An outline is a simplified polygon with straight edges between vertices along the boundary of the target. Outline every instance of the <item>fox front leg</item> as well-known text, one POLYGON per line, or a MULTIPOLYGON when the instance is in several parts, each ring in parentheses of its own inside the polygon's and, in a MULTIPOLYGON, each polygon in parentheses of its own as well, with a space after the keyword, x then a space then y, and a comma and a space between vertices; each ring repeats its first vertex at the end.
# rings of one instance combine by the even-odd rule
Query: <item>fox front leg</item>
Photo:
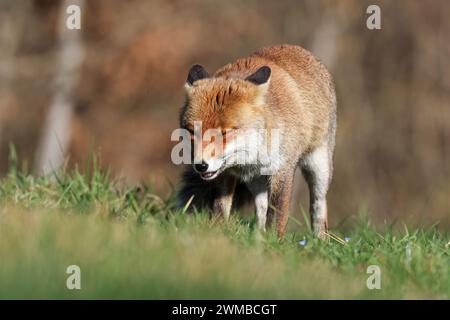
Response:
POLYGON ((217 183, 216 188, 216 192, 213 204, 213 210, 214 214, 222 216, 227 220, 229 217, 231 210, 233 197, 235 189, 236 183, 236 179, 231 176, 223 176, 217 183))
POLYGON ((268 194, 269 194, 268 189, 268 182, 266 176, 261 176, 248 183, 247 185, 254 198, 257 218, 258 228, 262 231, 266 231, 266 224, 268 212, 269 203, 268 194))
POLYGON ((282 173, 278 173, 278 174, 271 177, 270 188, 269 214, 268 216, 271 221, 275 215, 277 218, 277 230, 278 238, 282 238, 285 234, 286 228, 289 212, 292 193, 293 182, 295 169, 291 170, 288 170, 282 173))

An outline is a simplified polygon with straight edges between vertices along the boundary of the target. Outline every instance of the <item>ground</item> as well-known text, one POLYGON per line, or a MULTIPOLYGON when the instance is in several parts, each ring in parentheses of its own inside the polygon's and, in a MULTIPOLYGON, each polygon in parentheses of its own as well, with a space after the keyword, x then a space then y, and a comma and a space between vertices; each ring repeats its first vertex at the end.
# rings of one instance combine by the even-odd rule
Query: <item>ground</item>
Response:
POLYGON ((62 171, 49 177, 34 178, 18 169, 14 161, 8 174, 0 183, 0 298, 63 299, 129 298, 152 299, 329 299, 450 298, 449 234, 434 227, 427 229, 412 229, 405 225, 400 227, 388 224, 382 228, 374 228, 367 218, 357 218, 349 230, 331 230, 331 237, 326 241, 316 240, 309 232, 305 222, 294 220, 300 227, 279 242, 273 230, 261 235, 257 230, 254 218, 235 215, 227 222, 217 219, 210 219, 205 212, 189 216, 175 209, 173 198, 163 199, 153 194, 150 188, 120 189, 117 182, 110 179, 108 174, 93 167, 92 174, 62 171), (81 290, 70 290, 66 287, 67 269, 71 265, 78 265, 81 271, 81 290), (366 273, 369 265, 378 265, 381 272, 381 288, 369 290, 366 283, 371 274, 366 273))

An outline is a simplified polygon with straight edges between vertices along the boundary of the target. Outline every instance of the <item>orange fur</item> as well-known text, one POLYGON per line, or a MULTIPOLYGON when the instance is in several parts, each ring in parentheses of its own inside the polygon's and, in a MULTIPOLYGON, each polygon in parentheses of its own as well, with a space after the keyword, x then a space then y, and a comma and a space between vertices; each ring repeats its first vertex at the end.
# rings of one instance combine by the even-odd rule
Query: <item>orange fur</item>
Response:
MULTIPOLYGON (((181 126, 193 131, 194 121, 202 121, 202 133, 209 129, 225 130, 250 128, 281 129, 282 134, 281 151, 283 165, 270 178, 270 204, 279 211, 278 232, 280 236, 284 235, 292 188, 292 181, 295 169, 303 159, 309 166, 304 167, 306 171, 313 169, 307 158, 321 148, 326 148, 327 152, 322 157, 327 157, 328 165, 327 170, 331 178, 336 118, 336 101, 333 81, 325 67, 308 51, 298 46, 280 45, 259 50, 247 58, 242 58, 219 69, 213 76, 198 80, 186 86, 187 96, 186 103, 182 111, 180 120, 181 126), (255 84, 245 79, 264 66, 270 67, 270 79, 264 84, 255 84)), ((310 184, 311 188, 317 188, 313 172, 310 184)), ((326 230, 326 216, 324 222, 317 222, 325 225, 316 230, 326 230)), ((228 175, 237 171, 230 170, 221 174, 228 175)), ((315 211, 311 209, 314 216, 315 211)))

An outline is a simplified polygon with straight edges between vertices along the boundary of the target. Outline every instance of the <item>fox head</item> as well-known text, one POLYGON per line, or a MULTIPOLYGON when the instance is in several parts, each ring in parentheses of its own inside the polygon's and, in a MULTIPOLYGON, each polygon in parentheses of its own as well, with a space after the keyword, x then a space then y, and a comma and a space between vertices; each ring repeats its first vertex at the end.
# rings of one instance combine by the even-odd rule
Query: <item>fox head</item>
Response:
POLYGON ((193 142, 193 168, 205 180, 211 180, 215 178, 226 169, 238 165, 255 164, 258 145, 262 143, 263 137, 256 131, 266 128, 267 96, 270 83, 271 69, 267 66, 263 66, 255 72, 244 79, 225 76, 209 77, 208 72, 200 65, 195 65, 190 68, 185 86, 186 94, 186 102, 181 114, 180 121, 181 128, 187 129, 191 134, 191 138, 193 142))

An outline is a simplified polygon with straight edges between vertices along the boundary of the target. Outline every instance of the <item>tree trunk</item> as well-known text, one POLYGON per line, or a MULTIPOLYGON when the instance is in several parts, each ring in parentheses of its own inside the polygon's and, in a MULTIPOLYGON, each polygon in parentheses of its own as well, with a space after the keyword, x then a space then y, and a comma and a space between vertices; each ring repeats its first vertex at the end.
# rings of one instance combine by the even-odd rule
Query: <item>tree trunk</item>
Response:
POLYGON ((47 174, 60 167, 64 161, 70 142, 70 127, 74 104, 73 91, 78 82, 80 77, 81 67, 84 57, 84 50, 81 36, 83 30, 71 30, 66 27, 66 20, 69 15, 65 10, 71 5, 77 5, 82 9, 85 0, 64 0, 61 4, 60 15, 58 29, 58 43, 60 52, 57 63, 59 65, 56 73, 52 101, 50 106, 35 160, 35 171, 39 174, 47 174))

